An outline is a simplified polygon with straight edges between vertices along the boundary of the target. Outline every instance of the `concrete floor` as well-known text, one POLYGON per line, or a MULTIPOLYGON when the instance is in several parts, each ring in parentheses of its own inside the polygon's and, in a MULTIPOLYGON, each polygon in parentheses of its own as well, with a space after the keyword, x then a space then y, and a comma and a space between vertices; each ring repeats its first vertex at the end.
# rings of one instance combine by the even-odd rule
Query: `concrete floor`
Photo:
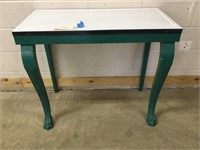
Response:
POLYGON ((121 90, 69 90, 61 91, 56 94, 52 92, 48 92, 52 108, 52 112, 55 124, 54 128, 48 131, 43 129, 43 114, 39 99, 34 91, 12 92, 0 92, 0 102, 1 110, 0 114, 1 130, 0 134, 1 144, 0 149, 27 149, 87 149, 114 149, 118 150, 131 149, 199 149, 199 89, 163 89, 159 98, 156 112, 158 119, 158 125, 154 127, 150 127, 146 125, 145 119, 147 111, 148 101, 150 90, 147 89, 142 92, 140 92, 135 89, 125 89, 121 90))

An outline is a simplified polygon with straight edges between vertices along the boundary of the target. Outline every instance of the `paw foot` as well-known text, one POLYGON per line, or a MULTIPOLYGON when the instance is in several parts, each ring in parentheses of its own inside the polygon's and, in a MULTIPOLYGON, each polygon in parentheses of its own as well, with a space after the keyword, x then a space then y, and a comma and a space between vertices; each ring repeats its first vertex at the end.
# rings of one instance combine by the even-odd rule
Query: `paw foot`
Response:
POLYGON ((157 120, 155 115, 147 115, 147 117, 146 121, 148 125, 153 127, 154 126, 157 124, 157 120))
POLYGON ((54 127, 52 126, 54 126, 52 117, 50 118, 45 120, 44 124, 44 128, 48 130, 52 128, 54 127))

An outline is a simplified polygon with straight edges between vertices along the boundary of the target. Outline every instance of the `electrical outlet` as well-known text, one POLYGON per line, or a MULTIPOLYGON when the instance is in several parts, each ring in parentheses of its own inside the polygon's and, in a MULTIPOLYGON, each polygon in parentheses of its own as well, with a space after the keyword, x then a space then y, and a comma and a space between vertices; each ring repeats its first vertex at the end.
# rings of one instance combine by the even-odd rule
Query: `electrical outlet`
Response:
POLYGON ((179 44, 179 49, 182 50, 190 50, 192 42, 193 41, 181 41, 179 44))

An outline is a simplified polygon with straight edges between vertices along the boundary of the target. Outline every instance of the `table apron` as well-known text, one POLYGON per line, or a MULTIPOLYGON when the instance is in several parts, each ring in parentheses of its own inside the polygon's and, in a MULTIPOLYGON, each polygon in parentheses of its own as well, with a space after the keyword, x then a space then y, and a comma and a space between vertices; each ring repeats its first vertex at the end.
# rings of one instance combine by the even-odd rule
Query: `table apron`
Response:
POLYGON ((180 33, 170 33, 154 34, 150 33, 152 34, 106 34, 92 35, 94 34, 89 35, 85 34, 87 35, 14 35, 15 40, 16 44, 21 44, 25 45, 32 44, 75 44, 104 43, 131 43, 150 42, 175 42, 180 40, 180 33))

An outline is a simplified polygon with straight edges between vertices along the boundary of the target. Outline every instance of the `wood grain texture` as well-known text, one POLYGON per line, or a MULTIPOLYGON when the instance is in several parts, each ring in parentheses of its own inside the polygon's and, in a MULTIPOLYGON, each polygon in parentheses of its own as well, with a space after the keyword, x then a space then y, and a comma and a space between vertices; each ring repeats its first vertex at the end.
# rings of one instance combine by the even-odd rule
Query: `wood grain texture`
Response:
MULTIPOLYGON (((138 86, 139 82, 139 77, 62 77, 57 79, 58 85, 60 87, 84 87, 91 86, 89 87, 104 86, 114 86, 138 86)), ((198 86, 199 84, 199 76, 168 76, 164 84, 169 86, 171 85, 175 86, 174 85, 178 87, 182 85, 194 85, 198 86)), ((1 79, 0 80, 0 88, 33 88, 32 84, 30 80, 26 78, 3 78, 1 79)), ((152 76, 147 76, 145 79, 145 85, 152 85, 154 77, 152 76)), ((52 87, 52 82, 50 78, 44 78, 44 83, 46 87, 52 87)))

